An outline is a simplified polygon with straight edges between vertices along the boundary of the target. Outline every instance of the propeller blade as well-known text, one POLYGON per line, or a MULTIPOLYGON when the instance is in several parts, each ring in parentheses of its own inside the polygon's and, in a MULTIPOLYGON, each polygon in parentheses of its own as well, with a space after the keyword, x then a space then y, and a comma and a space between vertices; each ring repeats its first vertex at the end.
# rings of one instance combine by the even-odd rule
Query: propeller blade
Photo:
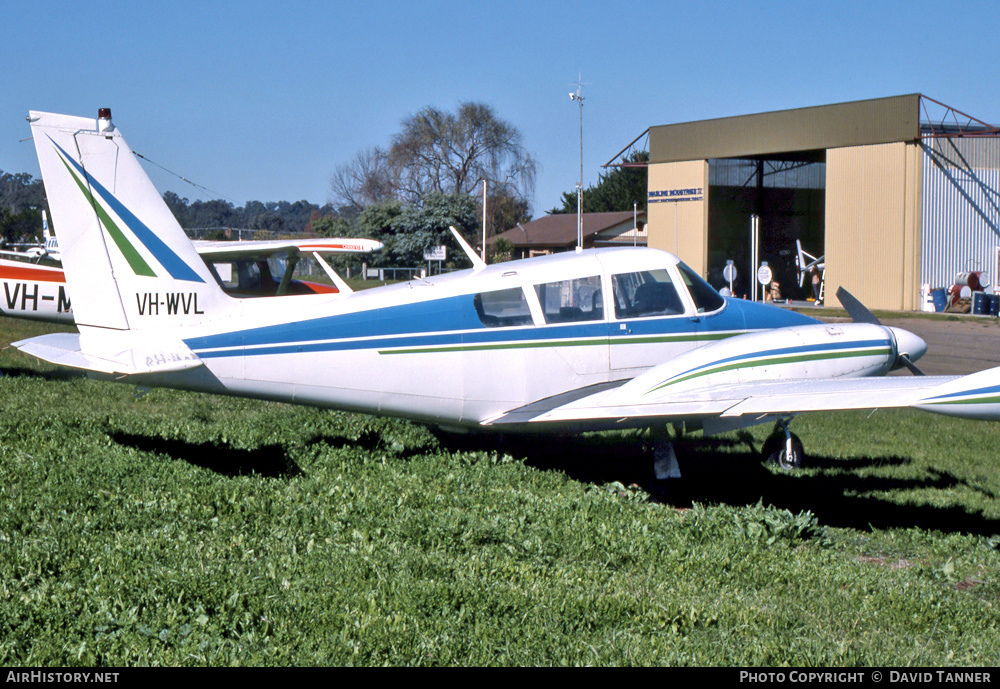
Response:
POLYGON ((925 376, 926 374, 921 370, 904 354, 897 357, 897 362, 905 367, 913 374, 919 376, 925 376))
POLYGON ((882 325, 878 319, 858 300, 845 289, 839 286, 836 295, 838 299, 851 318, 855 322, 882 325))

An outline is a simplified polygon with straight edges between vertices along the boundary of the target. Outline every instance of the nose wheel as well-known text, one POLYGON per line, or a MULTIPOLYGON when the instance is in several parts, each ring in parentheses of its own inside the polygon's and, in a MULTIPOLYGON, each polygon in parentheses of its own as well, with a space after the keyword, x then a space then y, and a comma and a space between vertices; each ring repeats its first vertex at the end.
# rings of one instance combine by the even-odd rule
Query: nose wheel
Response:
POLYGON ((789 431, 787 423, 783 422, 778 422, 773 433, 769 436, 762 447, 761 454, 764 462, 775 465, 784 470, 804 469, 806 464, 803 444, 797 435, 789 431))

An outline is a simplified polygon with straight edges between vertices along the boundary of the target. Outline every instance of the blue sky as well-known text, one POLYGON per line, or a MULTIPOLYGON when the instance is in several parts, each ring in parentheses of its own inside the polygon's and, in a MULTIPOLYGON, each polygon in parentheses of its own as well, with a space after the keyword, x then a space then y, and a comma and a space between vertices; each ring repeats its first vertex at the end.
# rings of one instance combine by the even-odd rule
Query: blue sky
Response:
POLYGON ((596 182, 604 164, 649 126, 919 92, 981 119, 1000 123, 1000 21, 996 2, 677 2, 520 0, 316 2, 213 1, 125 2, 35 0, 6 4, 0 38, 0 170, 39 175, 25 115, 32 109, 95 117, 98 107, 109 107, 131 147, 145 157, 211 190, 206 192, 147 165, 156 186, 191 199, 225 198, 240 206, 248 200, 328 202, 331 172, 365 146, 387 145, 402 119, 429 105, 449 110, 466 100, 486 102, 523 133, 525 146, 540 163, 533 208, 536 216, 559 204, 562 192, 574 189, 580 170, 579 109, 567 96, 581 74, 584 85, 584 186, 596 182))

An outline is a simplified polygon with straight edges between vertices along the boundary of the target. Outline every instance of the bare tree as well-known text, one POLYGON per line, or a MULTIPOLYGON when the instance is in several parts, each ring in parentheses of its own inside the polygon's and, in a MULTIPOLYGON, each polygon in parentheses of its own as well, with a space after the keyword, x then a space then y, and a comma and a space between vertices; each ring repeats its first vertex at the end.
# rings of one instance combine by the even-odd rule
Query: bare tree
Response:
POLYGON ((503 191, 512 196, 528 199, 534 191, 536 163, 523 146, 521 134, 514 126, 499 118, 489 105, 467 102, 461 104, 455 114, 428 107, 403 121, 401 132, 394 137, 389 152, 390 165, 397 171, 400 196, 418 198, 427 192, 476 194, 478 185, 485 179, 494 192, 503 191))
POLYGON ((498 117, 492 107, 481 103, 465 102, 453 114, 430 106, 402 120, 400 132, 393 137, 388 151, 376 146, 359 152, 351 162, 338 167, 330 182, 335 202, 360 208, 389 199, 418 203, 427 193, 458 194, 479 196, 485 179, 490 197, 509 199, 522 206, 530 218, 530 200, 533 194, 537 167, 535 160, 524 148, 520 132, 512 125, 498 117))
POLYGON ((388 155, 382 148, 376 146, 359 151, 350 162, 339 165, 331 177, 331 190, 334 204, 338 206, 350 206, 359 211, 372 204, 396 198, 396 185, 393 171, 390 166, 388 155))

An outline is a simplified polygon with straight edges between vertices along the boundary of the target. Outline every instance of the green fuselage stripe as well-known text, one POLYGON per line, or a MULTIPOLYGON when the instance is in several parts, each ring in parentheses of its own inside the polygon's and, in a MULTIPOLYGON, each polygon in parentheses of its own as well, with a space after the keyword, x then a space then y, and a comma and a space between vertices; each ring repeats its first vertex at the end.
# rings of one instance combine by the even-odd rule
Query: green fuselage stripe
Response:
POLYGON ((379 354, 385 355, 398 354, 437 353, 522 349, 553 347, 565 347, 642 344, 684 342, 704 342, 724 339, 740 333, 706 333, 699 334, 638 337, 629 339, 613 337, 609 340, 604 337, 586 339, 544 340, 527 342, 493 343, 423 347, 379 350, 379 354))
POLYGON ((1000 402, 1000 396, 990 396, 986 397, 975 397, 962 400, 958 400, 937 402, 924 402, 923 404, 938 406, 936 405, 959 405, 982 404, 990 404, 1000 402))
POLYGON ((777 356, 759 360, 735 362, 721 366, 712 367, 668 381, 650 389, 646 394, 686 381, 711 374, 744 368, 754 368, 767 365, 797 363, 808 361, 830 360, 884 354, 888 350, 880 348, 856 351, 815 353, 792 356, 777 356))

